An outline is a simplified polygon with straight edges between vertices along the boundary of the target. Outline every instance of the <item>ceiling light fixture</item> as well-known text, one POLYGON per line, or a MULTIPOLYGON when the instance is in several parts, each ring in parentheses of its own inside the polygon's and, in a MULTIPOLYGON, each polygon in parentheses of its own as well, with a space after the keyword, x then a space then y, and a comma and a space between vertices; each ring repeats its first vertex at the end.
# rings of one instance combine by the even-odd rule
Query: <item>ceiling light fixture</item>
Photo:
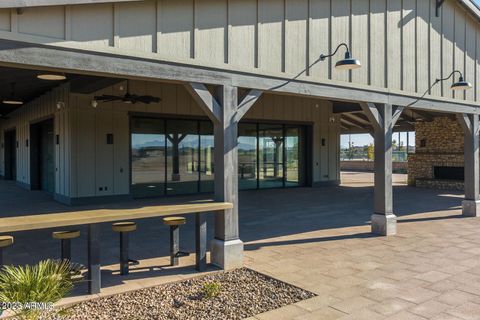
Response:
POLYGON ((53 81, 61 81, 66 79, 66 76, 62 73, 42 73, 37 75, 37 78, 42 80, 53 81))
POLYGON ((361 64, 359 60, 353 58, 349 49, 348 45, 344 43, 339 44, 336 49, 333 53, 326 55, 323 54, 320 56, 320 60, 323 61, 335 55, 342 46, 346 48, 345 58, 341 60, 340 60, 336 63, 335 68, 341 70, 351 70, 356 69, 361 67, 361 64))
POLYGON ((13 105, 23 105, 23 101, 15 96, 15 83, 11 83, 11 93, 9 97, 7 98, 2 100, 3 105, 4 104, 13 105))

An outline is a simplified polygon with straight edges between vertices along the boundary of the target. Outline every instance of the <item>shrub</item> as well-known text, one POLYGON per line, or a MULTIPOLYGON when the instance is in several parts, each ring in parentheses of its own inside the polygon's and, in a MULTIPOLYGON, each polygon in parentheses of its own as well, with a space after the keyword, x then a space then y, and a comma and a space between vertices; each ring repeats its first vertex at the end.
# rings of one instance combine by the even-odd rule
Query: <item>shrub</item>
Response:
POLYGON ((211 299, 219 295, 221 291, 221 286, 219 283, 215 282, 208 282, 203 284, 203 293, 204 297, 211 299))
POLYGON ((0 272, 0 301, 20 306, 21 307, 12 309, 17 318, 24 320, 34 320, 39 319, 47 310, 38 308, 28 308, 33 303, 39 303, 44 305, 53 304, 69 294, 73 288, 74 282, 78 281, 78 277, 80 273, 80 266, 72 264, 67 260, 60 261, 56 260, 47 260, 39 262, 37 265, 13 266, 4 266, 0 272))

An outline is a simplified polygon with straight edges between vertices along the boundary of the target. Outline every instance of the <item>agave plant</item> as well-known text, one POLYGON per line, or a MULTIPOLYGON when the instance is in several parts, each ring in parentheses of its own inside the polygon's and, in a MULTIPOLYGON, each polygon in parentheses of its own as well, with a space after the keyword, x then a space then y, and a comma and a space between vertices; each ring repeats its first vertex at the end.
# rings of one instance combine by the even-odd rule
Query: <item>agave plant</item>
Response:
POLYGON ((0 301, 8 304, 10 303, 21 307, 12 309, 18 319, 27 320, 38 320, 46 311, 39 308, 28 308, 35 303, 39 303, 43 305, 53 304, 69 294, 73 288, 75 280, 77 282, 80 269, 79 265, 72 264, 67 260, 46 260, 40 262, 36 265, 14 266, 4 266, 0 272, 0 301))

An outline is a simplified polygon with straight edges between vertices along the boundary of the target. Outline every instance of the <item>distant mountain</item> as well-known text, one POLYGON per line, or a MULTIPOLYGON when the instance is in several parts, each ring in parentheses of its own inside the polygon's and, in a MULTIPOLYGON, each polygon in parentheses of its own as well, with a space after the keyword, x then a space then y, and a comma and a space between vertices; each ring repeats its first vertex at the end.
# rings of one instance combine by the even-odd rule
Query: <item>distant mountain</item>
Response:
MULTIPOLYGON (((132 149, 139 149, 153 147, 163 147, 165 144, 165 142, 160 140, 151 140, 153 141, 149 141, 142 143, 144 144, 132 144, 132 149)), ((182 142, 181 147, 183 148, 187 147, 190 148, 198 148, 198 140, 190 140, 186 142, 188 143, 182 142)), ((257 148, 248 144, 241 144, 241 142, 238 146, 239 150, 253 150, 257 148)))

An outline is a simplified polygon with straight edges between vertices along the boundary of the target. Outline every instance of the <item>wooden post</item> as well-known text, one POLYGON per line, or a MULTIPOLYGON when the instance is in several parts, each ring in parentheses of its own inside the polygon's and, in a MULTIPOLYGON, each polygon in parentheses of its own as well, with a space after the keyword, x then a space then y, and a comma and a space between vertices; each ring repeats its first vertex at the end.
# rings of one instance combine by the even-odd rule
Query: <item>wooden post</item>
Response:
POLYGON ((374 144, 375 148, 374 167, 374 212, 371 218, 371 227, 373 233, 383 235, 392 235, 396 234, 396 217, 393 211, 392 163, 392 143, 393 127, 403 111, 403 107, 399 107, 393 108, 391 104, 377 105, 370 103, 360 105, 372 124, 374 129, 374 144))
POLYGON ((88 227, 88 286, 90 294, 96 294, 100 292, 101 286, 100 256, 100 226, 97 224, 90 224, 88 227))
POLYGON ((196 240, 195 244, 196 248, 196 271, 206 271, 206 263, 207 241, 207 232, 206 213, 196 213, 195 218, 195 236, 196 240))
POLYGON ((479 145, 479 116, 471 114, 459 114, 457 117, 464 130, 464 152, 465 162, 464 166, 465 174, 464 186, 465 192, 465 198, 462 202, 462 212, 464 216, 476 217, 480 217, 480 190, 479 145))
POLYGON ((214 152, 215 174, 215 200, 229 202, 233 204, 233 208, 222 212, 216 213, 215 220, 215 237, 212 247, 212 262, 217 265, 225 269, 231 269, 243 266, 243 243, 239 237, 238 189, 238 151, 237 147, 238 129, 238 120, 235 118, 238 105, 238 91, 236 87, 226 85, 217 88, 216 95, 216 99, 222 107, 220 121, 214 123, 214 142, 215 148, 214 152))
POLYGON ((211 93, 206 86, 200 83, 190 83, 185 86, 202 109, 212 121, 214 126, 215 200, 233 203, 233 208, 215 214, 215 238, 212 242, 211 255, 212 263, 224 269, 231 269, 243 266, 243 243, 239 237, 238 187, 238 152, 237 148, 238 140, 238 124, 241 119, 261 96, 262 92, 257 90, 249 90, 239 103, 238 91, 237 87, 227 84, 216 87, 215 94, 211 93))

